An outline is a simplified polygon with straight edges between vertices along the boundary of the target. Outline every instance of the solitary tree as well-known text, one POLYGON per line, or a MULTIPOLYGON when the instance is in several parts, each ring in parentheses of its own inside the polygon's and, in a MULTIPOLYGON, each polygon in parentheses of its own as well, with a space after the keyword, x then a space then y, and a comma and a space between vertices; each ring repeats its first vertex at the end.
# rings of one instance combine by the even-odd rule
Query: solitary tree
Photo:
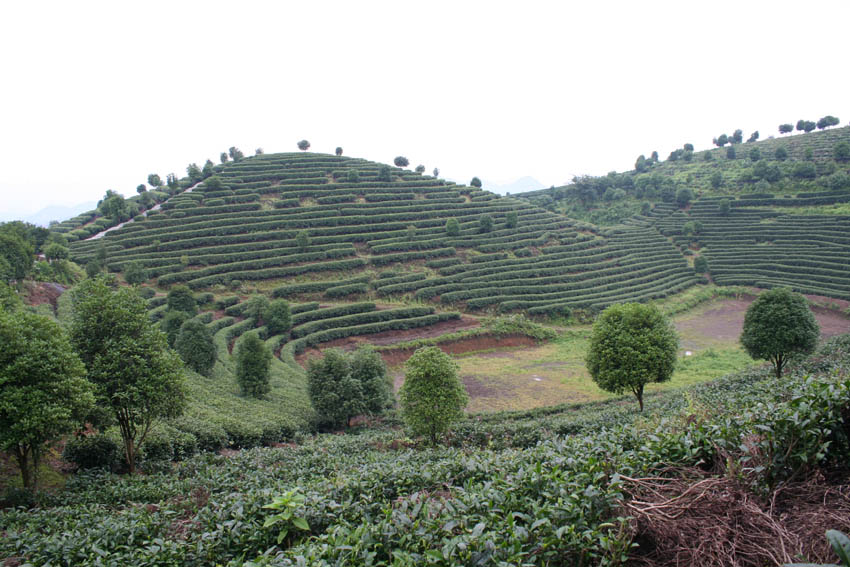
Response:
POLYGON ((439 169, 435 167, 432 172, 433 177, 437 178, 438 177, 439 177, 440 170, 439 169))
POLYGON ((415 169, 416 173, 422 174, 424 173, 426 169, 424 165, 420 164, 421 165, 417 165, 415 169))
POLYGON ((389 167, 383 164, 379 169, 377 180, 380 182, 392 182, 391 175, 391 171, 389 167))
POLYGON ((184 311, 174 310, 167 310, 165 314, 159 323, 159 329, 165 334, 167 343, 169 347, 173 347, 182 325, 192 317, 184 311))
POLYGON ((399 393, 402 419, 414 434, 427 436, 432 443, 436 443, 439 436, 448 431, 453 423, 463 417, 463 411, 469 400, 467 392, 457 376, 458 365, 446 354, 437 347, 424 347, 417 350, 405 365, 405 381, 399 393))
POLYGON ((397 156, 394 160, 394 165, 397 167, 406 167, 409 165, 409 161, 406 157, 402 156, 397 156))
POLYGON ((337 349, 329 349, 321 359, 309 359, 307 372, 308 390, 312 404, 316 412, 316 421, 318 426, 325 429, 335 429, 348 426, 352 418, 365 412, 365 408, 362 386, 351 374, 349 361, 343 352, 337 349))
POLYGON ((736 152, 735 147, 730 145, 727 149, 726 151, 726 155, 727 159, 734 160, 736 157, 736 152))
POLYGON ((148 184, 153 187, 158 188, 163 185, 161 178, 158 174, 153 173, 148 175, 147 180, 148 184))
POLYGON ((359 171, 355 169, 350 169, 348 172, 347 177, 347 181, 350 183, 356 183, 360 181, 360 178, 359 171))
POLYGON ((837 117, 828 115, 819 119, 816 124, 817 128, 822 130, 828 127, 837 125, 841 122, 837 117))
POLYGON ((140 195, 146 192, 147 192, 147 188, 145 184, 139 184, 136 189, 137 193, 140 195))
POLYGON ((192 163, 187 166, 187 174, 189 178, 191 183, 197 183, 203 179, 203 175, 201 169, 196 163, 192 163))
POLYGON ((72 347, 64 330, 49 318, 20 310, 8 313, 0 311, 0 416, 0 449, 15 458, 19 467, 24 488, 37 489, 39 459, 46 442, 56 439, 81 424, 94 402, 93 385, 85 380, 85 368, 72 347))
POLYGON ((101 202, 99 207, 104 216, 110 217, 114 220, 119 221, 127 219, 127 212, 128 208, 124 196, 112 190, 107 190, 104 198, 101 202))
POLYGON ((289 331, 291 324, 291 313, 289 304, 286 300, 278 299, 270 302, 263 315, 263 318, 266 325, 269 335, 277 335, 289 331))
POLYGON ((792 124, 784 123, 786 124, 780 124, 779 126, 779 130, 780 134, 784 134, 792 132, 794 128, 792 124))
POLYGON ((669 381, 675 367, 678 339, 672 325, 655 306, 636 303, 611 305, 600 315, 593 327, 589 349, 586 358, 587 367, 594 381, 604 390, 618 394, 629 391, 635 394, 642 412, 644 388, 647 383, 669 381))
POLYGON ((750 149, 749 153, 749 157, 752 162, 757 162, 761 159, 761 155, 758 147, 754 147, 750 149))
POLYGON ((68 248, 56 242, 51 242, 45 246, 43 251, 45 258, 49 261, 68 259, 70 255, 70 252, 68 248))
POLYGON ((297 146, 300 150, 305 151, 309 149, 310 147, 310 143, 308 140, 304 139, 297 143, 297 146))
POLYGON ((228 159, 228 155, 227 152, 221 152, 220 156, 220 160, 221 164, 223 164, 227 163, 228 159))
POLYGON ((376 415, 393 406, 393 389, 392 380, 387 371, 386 364, 378 352, 370 345, 360 346, 350 357, 349 364, 351 376, 354 380, 360 383, 363 396, 363 401, 366 413, 376 415))
POLYGON ((229 148, 228 153, 231 159, 235 162, 237 162, 244 158, 244 154, 241 150, 234 146, 229 148))
POLYGON ((300 250, 304 251, 308 247, 310 243, 310 238, 308 230, 300 230, 296 235, 296 244, 300 250))
POLYGON ((683 208, 687 206, 693 198, 693 194, 691 190, 687 188, 680 188, 676 195, 676 201, 679 207, 683 208))
POLYGON ((506 215, 506 223, 508 228, 516 228, 518 221, 518 212, 511 210, 506 215))
POLYGON ((723 147, 725 144, 729 143, 729 137, 725 134, 723 134, 713 140, 713 143, 719 147, 723 147))
POLYGON ((185 400, 182 363, 178 355, 167 347, 165 335, 153 327, 148 317, 145 301, 131 287, 112 290, 102 278, 84 281, 73 292, 73 316, 71 328, 71 342, 87 369, 87 377, 95 386, 98 405, 108 409, 118 426, 123 443, 126 460, 131 474, 135 472, 137 453, 156 419, 178 417, 182 412, 185 400))
POLYGON ((816 346, 820 332, 817 322, 804 297, 786 288, 776 288, 761 293, 748 309, 745 315, 743 329, 740 339, 741 344, 752 358, 767 360, 773 365, 777 378, 781 377, 782 370, 792 355, 811 353, 816 346))
POLYGON ((262 147, 259 147, 255 149, 255 155, 259 156, 260 155, 264 155, 264 151, 262 147))
POLYGON ((479 219, 479 224, 480 232, 486 233, 491 231, 493 227, 493 218, 488 214, 483 214, 479 219))
POLYGON ((708 264, 707 260, 705 256, 699 255, 694 260, 694 270, 696 274, 705 274, 708 270, 708 264))
POLYGON ((126 282, 132 285, 140 284, 148 279, 148 274, 140 262, 135 261, 127 264, 124 270, 124 277, 126 282))
POLYGON ((258 293, 253 295, 247 300, 244 315, 252 320, 254 326, 258 326, 261 319, 265 320, 265 316, 270 304, 269 300, 264 294, 258 293))
POLYGON ((459 223, 456 218, 452 217, 452 218, 447 219, 445 229, 448 236, 455 237, 459 235, 460 231, 459 223))
POLYGON ((728 216, 730 212, 731 204, 729 199, 721 199, 718 204, 718 208, 720 215, 724 216, 728 216))
POLYGON ((742 142, 743 138, 743 133, 741 129, 736 129, 733 133, 733 135, 729 137, 729 142, 733 144, 739 144, 742 142))
POLYGON ((174 348, 187 366, 196 372, 204 376, 209 376, 216 361, 216 350, 213 340, 212 332, 202 322, 192 319, 185 322, 181 327, 174 343, 174 348))
POLYGON ((236 377, 243 395, 258 398, 262 398, 270 392, 269 373, 272 355, 269 350, 258 336, 255 330, 244 335, 238 342, 236 358, 236 377))
POLYGON ((338 156, 342 156, 343 154, 343 148, 341 147, 336 147, 335 151, 335 155, 338 156))
POLYGON ((184 285, 179 285, 174 287, 168 292, 167 299, 167 307, 169 310, 182 311, 192 316, 197 315, 197 303, 190 288, 184 285))
POLYGON ((786 148, 782 146, 780 146, 776 148, 774 155, 775 159, 779 161, 783 161, 788 158, 788 154, 786 148))
POLYGON ((480 179, 477 177, 473 177, 471 181, 470 182, 470 186, 478 188, 482 188, 482 183, 480 179))
POLYGON ((757 141, 758 140, 760 136, 759 131, 754 131, 751 135, 747 140, 748 143, 757 141))

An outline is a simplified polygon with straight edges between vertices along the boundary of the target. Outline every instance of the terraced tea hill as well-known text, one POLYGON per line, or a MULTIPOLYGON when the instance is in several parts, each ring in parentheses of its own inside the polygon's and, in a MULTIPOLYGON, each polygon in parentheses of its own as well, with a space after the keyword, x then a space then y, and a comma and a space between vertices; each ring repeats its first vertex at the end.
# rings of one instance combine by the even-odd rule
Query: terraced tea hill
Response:
MULTIPOLYGON (((475 310, 501 303, 501 310, 537 308, 538 312, 561 312, 565 307, 596 308, 627 299, 641 300, 670 294, 697 281, 676 249, 653 228, 626 227, 607 234, 517 200, 365 160, 329 155, 300 153, 262 155, 216 167, 216 174, 190 192, 173 197, 148 218, 108 233, 102 240, 73 242, 72 257, 81 264, 105 253, 109 269, 118 273, 133 265, 142 267, 158 287, 179 284, 220 294, 229 288, 238 291, 248 283, 275 296, 306 300, 328 300, 370 298, 418 298, 475 310)), ((324 328, 322 337, 339 336, 324 328)))
MULTIPOLYGON (((850 300, 850 216, 805 215, 783 214, 769 208, 750 204, 770 203, 777 200, 766 198, 733 200, 734 205, 726 216, 720 213, 717 201, 698 201, 686 212, 678 211, 654 222, 664 235, 668 235, 683 249, 692 248, 706 257, 712 279, 720 285, 750 285, 764 288, 787 286, 799 292, 850 300), (688 222, 692 228, 698 222, 698 234, 691 234, 692 229, 686 230, 688 222)), ((784 203, 791 201, 808 201, 807 196, 799 199, 780 199, 784 203)))

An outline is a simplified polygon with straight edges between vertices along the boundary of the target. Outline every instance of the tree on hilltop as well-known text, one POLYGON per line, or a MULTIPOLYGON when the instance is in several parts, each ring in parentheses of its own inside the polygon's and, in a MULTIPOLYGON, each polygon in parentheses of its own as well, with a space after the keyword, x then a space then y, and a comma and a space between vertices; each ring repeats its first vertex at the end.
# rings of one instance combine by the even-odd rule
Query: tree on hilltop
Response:
POLYGON ((728 143, 729 143, 729 137, 725 134, 723 134, 718 137, 713 139, 713 144, 719 147, 722 147, 728 143))
POLYGON ((147 188, 145 184, 139 184, 136 189, 137 193, 140 195, 146 192, 147 192, 147 188))
POLYGON ((227 152, 221 152, 220 156, 220 160, 221 164, 223 164, 227 163, 228 159, 228 155, 227 152))
POLYGON ((86 369, 73 349, 63 327, 46 317, 20 310, 7 313, 0 310, 0 378, 0 449, 16 459, 25 489, 37 489, 39 460, 46 443, 68 433, 81 424, 94 403, 94 386, 85 379, 86 369))
POLYGON ((416 166, 415 171, 417 173, 422 174, 424 173, 426 169, 425 166, 420 164, 421 165, 416 166))
POLYGON ((787 288, 776 288, 761 293, 748 309, 745 316, 740 342, 752 358, 768 360, 773 366, 777 378, 781 377, 782 371, 792 355, 812 353, 816 345, 821 331, 805 298, 787 288))
POLYGON ((759 132, 758 130, 753 132, 747 140, 747 144, 748 143, 754 142, 758 140, 760 136, 759 132))
POLYGON ((255 156, 264 155, 264 149, 261 147, 259 147, 255 149, 255 156))
POLYGON ((158 188, 162 186, 163 184, 161 177, 157 174, 153 173, 147 176, 147 183, 153 187, 158 188))
POLYGON ((342 156, 343 154, 343 148, 341 147, 336 147, 335 151, 335 155, 338 156, 342 156))
POLYGON ((672 325, 654 305, 634 303, 611 305, 602 312, 593 327, 590 344, 586 358, 586 365, 595 383, 605 390, 617 394, 630 391, 635 395, 642 412, 644 388, 647 383, 669 381, 675 367, 678 339, 672 325))
POLYGON ((244 153, 235 146, 229 148, 228 153, 231 159, 235 162, 241 161, 244 157, 244 153))
POLYGON ((477 177, 473 177, 471 181, 470 182, 470 186, 478 188, 482 188, 482 183, 480 179, 477 177))
POLYGON ((435 167, 432 172, 433 177, 437 178, 438 177, 439 177, 440 170, 439 169, 435 167))
POLYGON ((397 156, 394 160, 394 165, 401 168, 406 167, 409 165, 409 161, 406 157, 402 156, 397 156))
POLYGON ((834 126, 839 124, 840 120, 834 116, 828 115, 819 119, 816 124, 817 128, 822 130, 828 127, 834 126))
POLYGON ((202 178, 207 178, 213 175, 215 171, 215 165, 212 161, 208 159, 205 163, 202 169, 202 178))
POLYGON ((793 131, 793 126, 792 124, 784 123, 785 124, 780 124, 778 128, 780 134, 785 134, 789 133, 793 131))
POLYGON ((741 129, 736 129, 733 133, 729 138, 729 142, 733 144, 738 144, 742 143, 743 137, 743 133, 741 129))
POLYGON ((303 151, 307 151, 310 147, 310 143, 307 139, 303 139, 297 143, 297 147, 301 150, 303 151))

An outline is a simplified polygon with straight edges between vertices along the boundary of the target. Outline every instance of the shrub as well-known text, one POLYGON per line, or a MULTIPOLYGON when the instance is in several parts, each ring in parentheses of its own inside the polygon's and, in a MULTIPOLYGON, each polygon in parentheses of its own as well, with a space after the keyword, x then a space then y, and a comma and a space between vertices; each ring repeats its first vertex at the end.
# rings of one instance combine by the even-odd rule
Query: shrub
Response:
POLYGON ((736 159, 736 151, 734 146, 729 146, 727 149, 726 155, 727 159, 732 160, 736 159))
POLYGON ((455 237, 459 235, 460 231, 459 223, 456 218, 450 218, 446 220, 445 230, 447 235, 450 236, 455 237))
POLYGON ((774 156, 776 160, 780 161, 784 161, 788 157, 788 153, 785 147, 779 145, 775 151, 774 156))
POLYGON ((269 377, 269 372, 272 354, 255 332, 251 331, 244 336, 238 342, 236 358, 236 378, 243 395, 258 398, 262 398, 270 392, 269 377))
POLYGON ((197 320, 188 320, 181 327, 173 344, 174 348, 187 366, 203 376, 209 376, 216 361, 216 351, 212 333, 206 325, 197 320))
POLYGON ((483 214, 479 219, 479 228, 481 233, 487 233, 491 231, 493 227, 493 218, 488 214, 483 214))
POLYGON ((677 192, 676 197, 676 201, 679 207, 683 208, 687 206, 693 198, 693 194, 691 190, 686 188, 682 188, 677 192))
POLYGON ((97 434, 80 437, 75 437, 67 441, 63 453, 64 460, 83 470, 100 468, 116 472, 121 462, 121 448, 119 442, 109 436, 102 434, 97 434))
POLYGON ((291 315, 289 303, 282 299, 272 300, 268 306, 263 316, 269 335, 275 335, 287 332, 291 326, 291 315))
POLYGON ((835 144, 833 151, 834 159, 837 161, 846 161, 850 160, 850 143, 845 141, 835 144))
POLYGON ((169 347, 174 347, 176 339, 183 324, 191 318, 189 314, 183 311, 173 310, 169 309, 159 324, 160 330, 167 336, 167 342, 169 347))
POLYGON ((699 256, 694 259, 694 270, 696 274, 703 274, 708 272, 708 264, 707 259, 703 256, 699 256))
POLYGON ((197 305, 192 291, 186 285, 179 285, 174 287, 168 292, 167 299, 168 310, 181 311, 193 316, 197 314, 197 305))
POLYGON ((468 402, 468 395, 457 375, 458 366, 450 357, 437 347, 424 347, 417 350, 405 364, 406 371, 404 384, 399 392, 402 418, 414 434, 427 436, 432 443, 436 443, 438 436, 448 431, 453 423, 463 417, 463 410, 468 402))

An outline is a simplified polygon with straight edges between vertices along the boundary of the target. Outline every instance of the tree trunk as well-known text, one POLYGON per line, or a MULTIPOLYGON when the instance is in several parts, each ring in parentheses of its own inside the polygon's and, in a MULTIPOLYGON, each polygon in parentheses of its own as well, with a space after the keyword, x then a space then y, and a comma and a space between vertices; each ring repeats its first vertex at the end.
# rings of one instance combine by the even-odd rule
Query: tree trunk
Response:
POLYGON ((644 408, 643 395, 643 387, 642 385, 638 387, 634 390, 635 394, 639 403, 639 412, 643 412, 644 408))
POLYGON ((22 449, 20 445, 15 446, 15 455, 21 474, 23 486, 25 489, 29 489, 32 483, 29 466, 28 453, 28 449, 22 449))

